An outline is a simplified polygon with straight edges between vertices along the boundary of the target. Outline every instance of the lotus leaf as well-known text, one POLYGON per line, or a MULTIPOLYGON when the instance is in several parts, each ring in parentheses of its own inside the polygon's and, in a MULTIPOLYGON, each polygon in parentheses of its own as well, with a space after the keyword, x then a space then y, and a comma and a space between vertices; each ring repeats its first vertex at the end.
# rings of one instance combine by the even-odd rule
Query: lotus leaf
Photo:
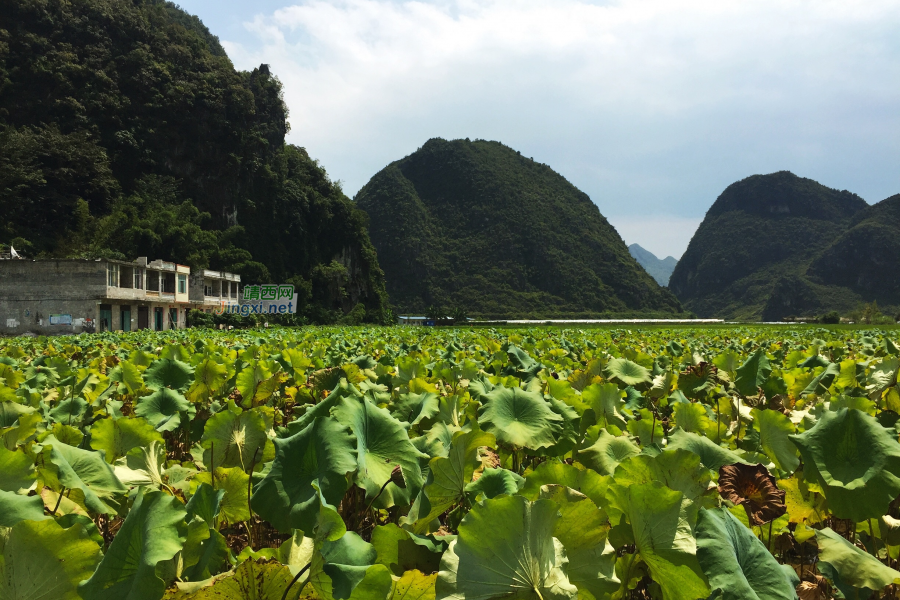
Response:
POLYGON ((394 467, 400 466, 407 489, 403 489, 392 482, 384 490, 378 500, 377 506, 386 508, 395 504, 409 504, 410 500, 421 488, 423 483, 419 461, 428 457, 416 449, 410 441, 408 432, 387 410, 377 407, 367 399, 345 398, 333 411, 334 417, 342 424, 349 427, 355 436, 357 464, 356 483, 365 490, 368 498, 373 499, 390 480, 394 467))
POLYGON ((893 583, 900 583, 900 572, 886 566, 874 557, 854 546, 830 528, 816 530, 816 540, 819 550, 819 569, 841 592, 849 600, 864 600, 893 583))
POLYGON ((313 485, 317 485, 328 504, 338 504, 348 487, 346 475, 357 470, 356 441, 344 426, 332 418, 318 418, 302 431, 286 439, 275 441, 276 454, 271 469, 263 480, 255 486, 251 501, 254 511, 281 531, 288 532, 294 529, 313 531, 319 511, 319 495, 313 485))
POLYGON ((77 588, 78 583, 92 574, 100 556, 100 549, 97 543, 85 536, 83 527, 77 524, 65 530, 53 520, 36 521, 26 520, 14 525, 10 531, 0 554, 0 598, 14 600, 80 600, 77 588))
POLYGON ((824 413, 815 426, 803 433, 789 436, 800 450, 805 466, 822 487, 830 509, 838 518, 849 518, 857 522, 879 517, 886 513, 888 506, 900 493, 900 444, 895 431, 891 434, 872 417, 858 410, 844 408, 837 411, 824 413))
POLYGON ((799 583, 799 579, 790 567, 780 565, 759 539, 726 509, 702 509, 699 514, 696 530, 697 548, 697 558, 708 579, 713 595, 720 594, 722 598, 738 598, 746 600, 796 600, 795 586, 799 583))
POLYGON ((622 358, 613 358, 607 364, 605 370, 609 378, 622 383, 627 386, 635 386, 645 383, 651 383, 652 379, 649 371, 644 367, 632 361, 622 358))
POLYGON ((229 407, 212 416, 205 424, 201 445, 205 450, 203 459, 206 466, 239 467, 248 472, 252 466, 260 467, 263 463, 271 461, 274 457, 274 446, 267 436, 267 424, 265 418, 258 409, 244 411, 232 403, 229 407))
POLYGON ((147 446, 154 441, 162 443, 164 439, 149 421, 140 417, 135 418, 103 419, 95 422, 91 427, 91 447, 104 453, 106 461, 111 464, 128 453, 131 449, 143 446, 147 446))
POLYGON ((34 460, 23 451, 10 451, 0 445, 0 491, 17 492, 30 489, 34 484, 36 473, 34 465, 34 460))
POLYGON ((539 393, 525 391, 521 389, 499 386, 485 396, 483 405, 479 411, 479 425, 487 432, 494 434, 499 443, 515 447, 535 450, 555 444, 562 431, 563 417, 555 413, 539 393))
POLYGON ((616 437, 605 430, 601 430, 597 440, 592 446, 578 452, 578 459, 584 465, 593 469, 601 475, 612 475, 621 462, 640 453, 640 449, 635 444, 625 437, 616 437))
POLYGON ((446 598, 465 600, 511 597, 526 600, 574 600, 577 596, 577 589, 569 580, 565 570, 568 563, 562 544, 552 536, 558 517, 557 505, 553 501, 545 499, 532 502, 518 496, 502 496, 476 504, 459 525, 459 537, 444 554, 436 585, 436 598, 440 600, 446 598))
POLYGON ((175 359, 162 358, 153 362, 154 363, 145 370, 144 379, 147 387, 153 390, 157 390, 168 388, 178 391, 181 391, 187 388, 193 380, 194 368, 188 364, 179 360, 175 359))
POLYGON ((99 566, 90 578, 79 586, 79 592, 85 600, 126 599, 133 600, 156 600, 164 594, 166 584, 157 574, 157 567, 161 562, 170 560, 181 550, 185 541, 186 529, 183 522, 186 513, 181 501, 158 490, 139 495, 99 566))
POLYGON ((104 502, 124 493, 128 490, 116 476, 111 466, 106 463, 102 453, 78 449, 59 442, 52 434, 44 440, 43 456, 45 463, 51 463, 56 469, 56 477, 59 483, 69 489, 78 489, 83 491, 85 506, 93 512, 107 514, 117 512, 104 502))
POLYGON ((181 425, 183 414, 193 414, 195 408, 186 398, 176 391, 168 388, 160 388, 153 393, 139 399, 135 408, 135 414, 145 418, 160 432, 173 431, 181 425))

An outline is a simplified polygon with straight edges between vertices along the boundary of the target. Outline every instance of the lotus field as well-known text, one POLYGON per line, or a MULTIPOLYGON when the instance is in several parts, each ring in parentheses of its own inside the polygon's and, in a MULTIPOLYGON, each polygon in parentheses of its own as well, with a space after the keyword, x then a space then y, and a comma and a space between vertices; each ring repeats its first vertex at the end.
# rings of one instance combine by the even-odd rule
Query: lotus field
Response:
POLYGON ((900 584, 900 387, 897 380, 900 354, 893 332, 760 327, 723 329, 558 329, 342 328, 167 332, 0 339, 0 599, 188 599, 487 600, 504 597, 530 600, 896 598, 900 584))

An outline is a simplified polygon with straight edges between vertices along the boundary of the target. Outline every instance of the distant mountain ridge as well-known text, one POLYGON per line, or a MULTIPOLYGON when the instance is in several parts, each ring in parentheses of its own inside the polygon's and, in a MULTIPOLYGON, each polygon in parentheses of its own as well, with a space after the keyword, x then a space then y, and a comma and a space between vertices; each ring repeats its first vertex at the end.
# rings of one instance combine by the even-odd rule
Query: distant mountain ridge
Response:
POLYGON ((385 167, 362 188, 354 200, 369 215, 370 235, 385 275, 390 297, 397 310, 406 313, 422 313, 435 306, 462 308, 472 316, 499 318, 514 316, 539 318, 625 314, 681 314, 682 308, 672 293, 658 285, 636 262, 619 236, 589 197, 547 166, 533 161, 499 142, 431 139, 414 153, 385 167))
POLYGON ((783 171, 766 175, 755 175, 730 185, 712 205, 671 276, 669 286, 688 309, 703 317, 749 320, 778 320, 791 316, 816 316, 833 310, 843 314, 858 309, 862 304, 875 301, 890 315, 900 306, 900 194, 871 206, 855 194, 845 190, 836 190, 783 171))
POLYGON ((659 259, 656 255, 640 246, 639 244, 635 243, 628 246, 629 252, 637 261, 657 282, 660 286, 667 286, 672 273, 678 261, 673 256, 668 256, 663 259, 659 259))

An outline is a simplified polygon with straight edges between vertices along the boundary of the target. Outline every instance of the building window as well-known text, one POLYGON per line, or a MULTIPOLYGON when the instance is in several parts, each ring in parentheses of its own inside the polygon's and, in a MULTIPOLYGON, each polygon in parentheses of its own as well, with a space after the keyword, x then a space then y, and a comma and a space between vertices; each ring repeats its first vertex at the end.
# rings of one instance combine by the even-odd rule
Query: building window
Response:
POLYGON ((178 293, 183 294, 187 293, 187 276, 183 274, 178 274, 178 293))
POLYGON ((108 264, 108 287, 118 287, 119 283, 119 264, 108 264))
POLYGON ((213 296, 213 290, 211 281, 205 281, 204 284, 204 295, 207 296, 213 296))
POLYGON ((144 285, 143 280, 143 269, 134 269, 134 289, 143 289, 144 285))

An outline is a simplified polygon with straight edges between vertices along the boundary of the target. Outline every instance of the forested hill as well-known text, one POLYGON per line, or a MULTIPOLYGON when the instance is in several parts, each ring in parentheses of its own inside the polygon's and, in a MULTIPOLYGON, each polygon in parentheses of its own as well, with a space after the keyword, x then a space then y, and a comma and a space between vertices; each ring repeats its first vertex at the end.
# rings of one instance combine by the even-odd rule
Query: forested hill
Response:
POLYGON ((0 16, 0 244, 14 242, 17 249, 30 256, 145 256, 240 272, 245 282, 293 282, 300 288, 306 317, 315 321, 383 320, 387 303, 382 274, 365 228, 365 216, 302 148, 285 144, 287 113, 278 79, 263 65, 251 72, 236 71, 215 36, 197 19, 168 2, 157 0, 79 0, 75 2, 19 0, 4 3, 0 16))
MULTIPOLYGON (((669 287, 687 307, 699 316, 754 320, 776 320, 791 316, 819 315, 832 310, 847 313, 873 297, 854 283, 855 274, 866 261, 873 267, 866 271, 870 286, 877 262, 892 257, 895 264, 900 256, 896 241, 879 248, 860 245, 868 232, 883 230, 872 222, 880 220, 882 216, 854 193, 832 189, 811 180, 783 171, 767 175, 755 175, 730 185, 712 205, 670 278, 669 287), (862 262, 855 264, 846 262, 854 260, 853 248, 862 262)), ((895 289, 889 299, 895 304, 900 300, 895 289)))
POLYGON ((551 169, 498 142, 432 139, 416 152, 387 166, 367 183, 356 196, 357 204, 370 215, 370 233, 384 270, 392 302, 403 312, 467 311, 471 317, 549 317, 679 313, 682 309, 672 293, 658 285, 636 262, 617 233, 589 197, 551 169))

